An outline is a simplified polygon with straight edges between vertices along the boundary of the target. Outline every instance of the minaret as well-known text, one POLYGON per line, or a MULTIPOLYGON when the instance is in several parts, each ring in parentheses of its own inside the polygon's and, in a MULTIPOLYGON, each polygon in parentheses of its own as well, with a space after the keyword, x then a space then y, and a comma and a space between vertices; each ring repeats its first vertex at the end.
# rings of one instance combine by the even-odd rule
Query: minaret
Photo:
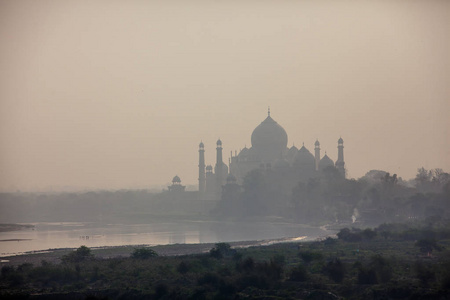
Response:
POLYGON ((205 193, 206 187, 205 188, 206 183, 205 166, 204 145, 202 141, 199 145, 199 166, 198 164, 199 170, 199 179, 198 177, 199 183, 199 194, 201 198, 205 193))
POLYGON ((319 169, 320 153, 320 142, 317 140, 316 139, 315 146, 315 161, 316 171, 320 170, 319 169))
POLYGON ((344 149, 343 143, 343 139, 341 138, 339 138, 338 143, 338 158, 335 164, 336 167, 341 174, 345 176, 345 169, 344 164, 345 166, 344 158, 343 147, 344 149))
POLYGON ((223 176, 223 168, 222 149, 222 143, 220 139, 217 141, 217 145, 216 150, 217 150, 216 159, 215 174, 217 183, 217 187, 218 191, 222 190, 220 189, 222 185, 224 179, 223 176))

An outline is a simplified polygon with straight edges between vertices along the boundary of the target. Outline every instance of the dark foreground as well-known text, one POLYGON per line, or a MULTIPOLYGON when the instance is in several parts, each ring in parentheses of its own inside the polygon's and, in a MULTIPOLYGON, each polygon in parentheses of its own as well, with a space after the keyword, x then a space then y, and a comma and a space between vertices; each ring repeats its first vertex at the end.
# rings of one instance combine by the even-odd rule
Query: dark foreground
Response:
POLYGON ((207 253, 173 256, 161 256, 169 253, 158 253, 158 248, 139 248, 131 251, 131 257, 106 258, 87 248, 81 247, 73 252, 62 254, 60 263, 43 260, 38 263, 11 264, 2 267, 0 281, 0 298, 5 299, 450 299, 450 233, 448 222, 440 221, 426 225, 385 225, 372 230, 341 230, 338 234, 339 240, 328 238, 324 241, 303 243, 286 243, 235 249, 224 243, 207 246, 211 248, 207 253))

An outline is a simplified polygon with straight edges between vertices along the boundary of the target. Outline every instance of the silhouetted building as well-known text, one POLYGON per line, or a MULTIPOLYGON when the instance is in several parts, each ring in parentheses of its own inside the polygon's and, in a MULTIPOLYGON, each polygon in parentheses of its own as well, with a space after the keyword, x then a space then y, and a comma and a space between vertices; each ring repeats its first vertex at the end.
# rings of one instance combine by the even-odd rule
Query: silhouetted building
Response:
POLYGON ((318 172, 330 166, 334 166, 345 176, 345 167, 343 152, 343 139, 339 137, 338 144, 338 159, 335 164, 326 154, 321 158, 320 155, 320 143, 317 139, 314 145, 315 156, 303 145, 299 150, 294 146, 287 148, 288 136, 284 128, 277 123, 270 115, 270 108, 266 119, 253 130, 251 137, 251 142, 252 146, 249 148, 245 147, 238 153, 235 150, 235 156, 232 151, 229 161, 229 170, 222 157, 222 141, 218 139, 216 150, 216 165, 213 173, 211 164, 205 167, 204 143, 200 143, 199 148, 199 191, 200 197, 214 199, 219 199, 222 191, 222 186, 225 185, 228 174, 232 174, 233 184, 241 184, 246 174, 252 170, 259 168, 268 169, 272 169, 279 172, 288 170, 298 178, 303 179, 311 178, 317 176, 318 172))
POLYGON ((168 191, 172 193, 177 193, 184 192, 185 190, 185 186, 181 185, 181 181, 180 177, 176 175, 173 179, 172 181, 172 185, 168 186, 168 191))

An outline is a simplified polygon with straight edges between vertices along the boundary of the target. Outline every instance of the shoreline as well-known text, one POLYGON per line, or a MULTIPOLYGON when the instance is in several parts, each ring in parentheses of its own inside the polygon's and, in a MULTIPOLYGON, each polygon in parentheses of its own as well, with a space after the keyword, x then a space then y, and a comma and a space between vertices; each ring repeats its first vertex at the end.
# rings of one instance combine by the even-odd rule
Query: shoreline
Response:
MULTIPOLYGON (((178 244, 156 245, 143 244, 141 245, 130 245, 116 246, 94 247, 90 248, 95 258, 99 259, 122 258, 130 257, 134 249, 143 247, 152 249, 157 252, 160 256, 181 256, 206 253, 214 247, 216 243, 198 243, 194 244, 178 244)), ((57 249, 51 249, 27 252, 15 255, 2 257, 0 259, 0 265, 4 266, 8 265, 13 266, 17 266, 26 263, 30 263, 36 266, 40 265, 43 261, 54 264, 61 264, 61 257, 77 249, 75 248, 59 248, 57 249)), ((286 243, 290 243, 309 242, 318 240, 322 240, 333 235, 328 235, 323 237, 309 238, 307 236, 264 240, 242 241, 226 242, 233 248, 263 247, 275 244, 286 243)))
POLYGON ((0 232, 20 231, 23 230, 32 230, 35 226, 31 224, 10 223, 0 223, 0 232))

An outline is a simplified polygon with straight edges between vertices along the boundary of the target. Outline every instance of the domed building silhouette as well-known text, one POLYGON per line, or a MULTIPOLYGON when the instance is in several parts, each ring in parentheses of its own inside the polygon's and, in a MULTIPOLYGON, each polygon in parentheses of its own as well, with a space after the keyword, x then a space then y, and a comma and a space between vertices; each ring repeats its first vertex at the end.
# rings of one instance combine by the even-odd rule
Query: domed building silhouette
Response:
POLYGON ((267 117, 253 130, 251 137, 251 145, 250 149, 245 146, 238 154, 236 150, 234 157, 232 151, 229 160, 229 166, 223 163, 222 152, 222 141, 218 139, 216 150, 216 164, 214 168, 214 173, 211 165, 205 166, 205 153, 203 141, 199 146, 199 193, 201 198, 213 198, 218 199, 222 191, 222 187, 233 178, 233 184, 241 184, 245 176, 251 171, 257 169, 270 169, 276 172, 290 172, 294 176, 300 180, 316 177, 319 172, 331 166, 335 166, 342 175, 345 176, 345 165, 343 153, 343 139, 339 137, 338 144, 338 158, 335 164, 326 153, 321 159, 320 152, 320 144, 318 140, 315 141, 314 156, 304 145, 299 149, 294 146, 287 148, 288 136, 284 128, 281 126, 271 117, 269 108, 267 117))
POLYGON ((168 191, 173 193, 177 193, 184 192, 185 190, 185 186, 181 185, 181 180, 179 176, 177 175, 173 177, 172 181, 172 185, 168 186, 168 191))

